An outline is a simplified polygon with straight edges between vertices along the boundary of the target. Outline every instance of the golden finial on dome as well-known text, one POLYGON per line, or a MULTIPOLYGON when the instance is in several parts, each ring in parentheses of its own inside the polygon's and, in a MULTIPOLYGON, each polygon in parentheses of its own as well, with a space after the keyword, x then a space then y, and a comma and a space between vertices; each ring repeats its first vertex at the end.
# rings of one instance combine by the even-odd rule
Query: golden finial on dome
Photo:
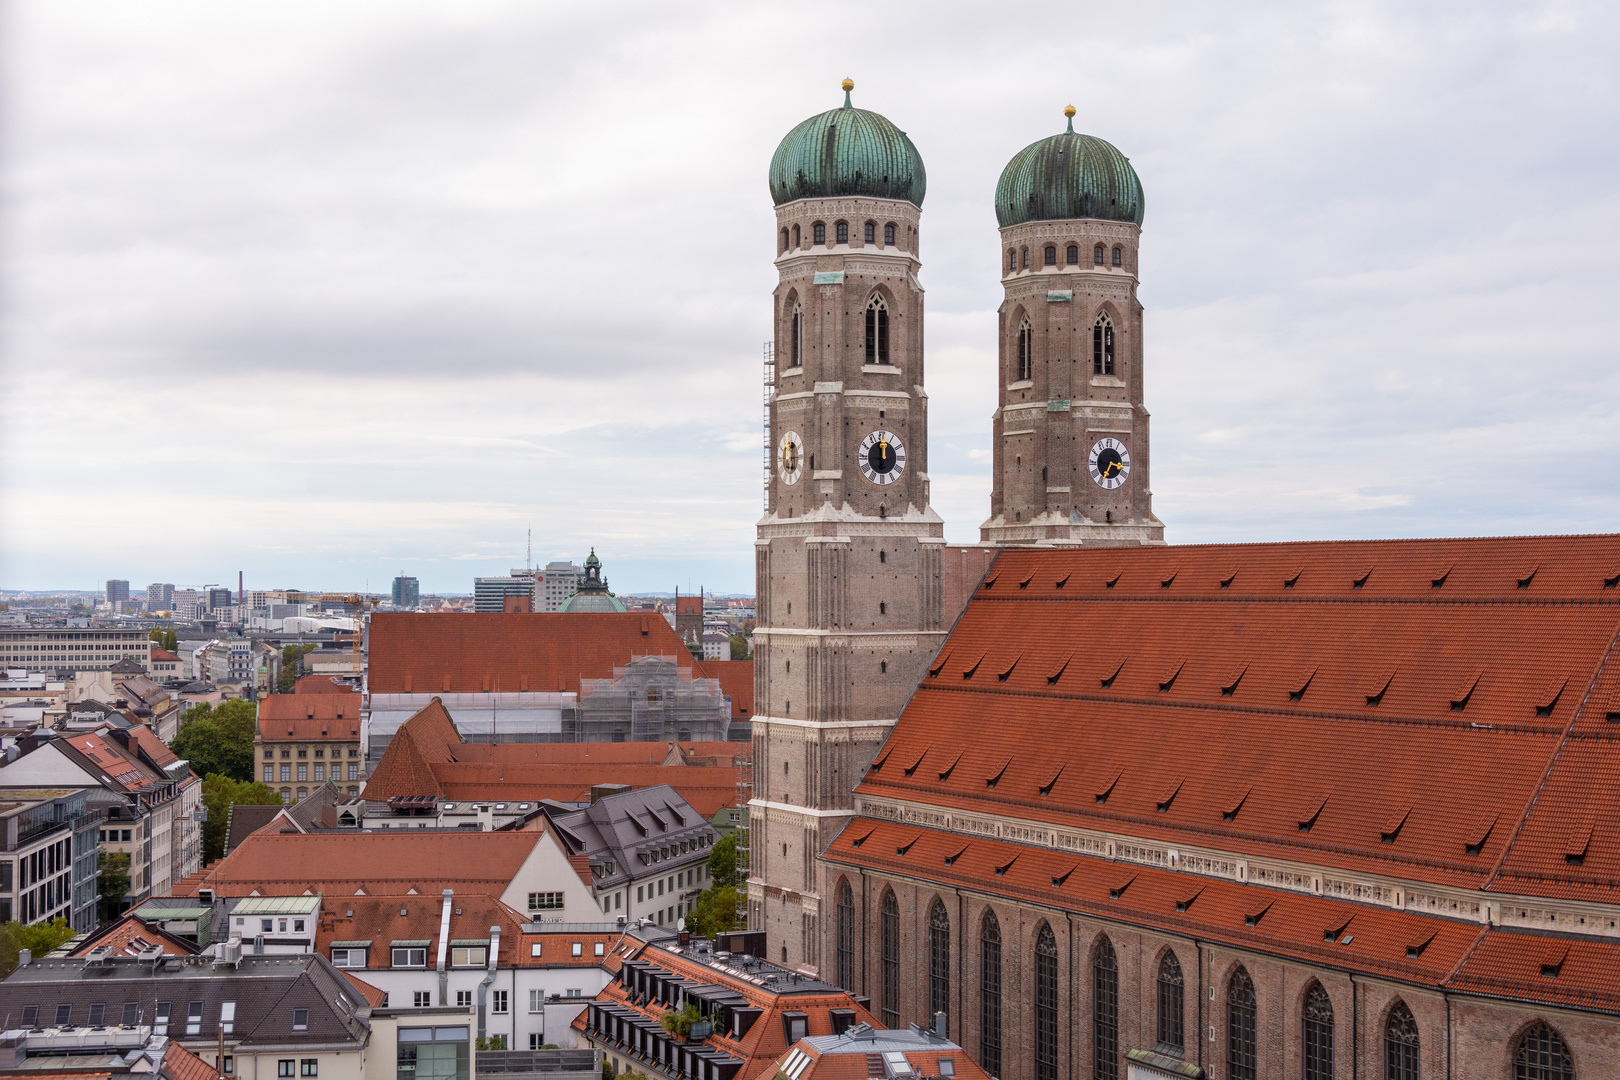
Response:
POLYGON ((841 88, 845 91, 846 97, 844 104, 844 108, 852 108, 852 104, 850 94, 854 86, 854 81, 850 78, 846 77, 841 84, 841 88))
POLYGON ((1076 114, 1077 110, 1072 104, 1066 106, 1063 112, 1068 119, 1067 132, 1073 134, 1073 118, 1076 114))

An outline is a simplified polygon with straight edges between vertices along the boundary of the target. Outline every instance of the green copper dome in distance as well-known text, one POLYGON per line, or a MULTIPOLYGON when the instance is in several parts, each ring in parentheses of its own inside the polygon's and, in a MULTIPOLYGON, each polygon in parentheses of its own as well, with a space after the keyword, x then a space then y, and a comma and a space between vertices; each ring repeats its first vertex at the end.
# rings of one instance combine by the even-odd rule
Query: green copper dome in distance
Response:
POLYGON ((1067 131, 1035 142, 1015 155, 1003 170, 994 195, 998 220, 1001 228, 1033 221, 1090 218, 1143 224, 1144 198, 1141 183, 1129 161, 1116 147, 1101 139, 1073 132, 1072 118, 1067 131))
POLYGON ((776 206, 803 198, 850 196, 905 199, 920 207, 926 191, 926 173, 920 155, 906 134, 881 114, 854 108, 848 95, 854 83, 845 79, 846 100, 843 107, 811 117, 793 128, 782 140, 772 158, 769 174, 770 191, 776 206))

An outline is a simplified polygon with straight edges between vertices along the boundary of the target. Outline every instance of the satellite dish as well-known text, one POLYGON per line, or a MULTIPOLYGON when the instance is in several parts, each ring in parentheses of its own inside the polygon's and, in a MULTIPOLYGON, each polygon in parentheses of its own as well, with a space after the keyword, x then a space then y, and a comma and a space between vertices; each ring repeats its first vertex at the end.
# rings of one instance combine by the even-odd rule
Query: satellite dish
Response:
POLYGON ((677 920, 677 930, 683 932, 686 930, 686 919, 682 917, 677 920))

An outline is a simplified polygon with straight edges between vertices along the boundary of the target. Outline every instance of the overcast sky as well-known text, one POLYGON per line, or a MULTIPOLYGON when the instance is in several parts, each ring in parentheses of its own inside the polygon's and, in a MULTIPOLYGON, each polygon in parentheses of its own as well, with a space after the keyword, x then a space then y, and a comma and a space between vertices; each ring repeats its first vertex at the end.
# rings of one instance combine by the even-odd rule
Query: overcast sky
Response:
POLYGON ((402 570, 431 591, 470 591, 472 577, 523 564, 529 528, 536 562, 599 551, 614 589, 753 591, 753 528, 761 509, 761 344, 769 336, 774 228, 765 170, 779 138, 803 118, 841 103, 838 81, 909 133, 928 166, 922 245, 934 499, 952 541, 973 541, 987 512, 999 247, 991 193, 1006 159, 1077 112, 1076 129, 1110 140, 1132 159, 1147 193, 1141 258, 1155 506, 1171 542, 1609 531, 1620 529, 1620 4, 1575 3, 1079 4, 1027 9, 978 3, 822 4, 263 3, 34 1, 0 6, 0 588, 96 588, 108 577, 181 583, 383 589, 402 570))

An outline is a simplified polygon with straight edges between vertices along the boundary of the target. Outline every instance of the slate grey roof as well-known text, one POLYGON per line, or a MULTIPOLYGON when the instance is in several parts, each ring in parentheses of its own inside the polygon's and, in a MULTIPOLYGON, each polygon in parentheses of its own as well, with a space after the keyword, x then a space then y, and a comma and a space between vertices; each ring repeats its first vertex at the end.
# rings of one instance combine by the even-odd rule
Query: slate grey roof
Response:
POLYGON ((659 785, 603 796, 589 806, 559 814, 547 807, 547 814, 572 854, 586 854, 594 868, 610 860, 615 864, 613 874, 595 876, 597 885, 605 886, 669 870, 675 866, 704 859, 719 833, 668 784, 659 785), (683 842, 689 846, 684 853, 678 849, 683 842))
POLYGON ((170 1004, 169 1037, 187 1046, 215 1047, 222 1003, 236 1002, 233 1030, 225 1035, 226 1046, 248 1050, 315 1048, 358 1049, 368 1038, 370 1009, 358 992, 323 956, 295 956, 243 956, 238 967, 216 966, 209 957, 169 958, 158 963, 118 957, 102 963, 87 959, 41 959, 19 968, 0 984, 0 1015, 20 1020, 26 1006, 38 1006, 36 1026, 54 1026, 58 1005, 71 1005, 70 1025, 85 1025, 91 1003, 105 1003, 108 1018, 120 1016, 125 1002, 136 1002, 143 1026, 154 1023, 159 1003, 170 1004), (200 1001, 201 1017, 196 1034, 187 1032, 188 1007, 200 1001), (295 1010, 309 1009, 307 1030, 294 1031, 295 1010))

